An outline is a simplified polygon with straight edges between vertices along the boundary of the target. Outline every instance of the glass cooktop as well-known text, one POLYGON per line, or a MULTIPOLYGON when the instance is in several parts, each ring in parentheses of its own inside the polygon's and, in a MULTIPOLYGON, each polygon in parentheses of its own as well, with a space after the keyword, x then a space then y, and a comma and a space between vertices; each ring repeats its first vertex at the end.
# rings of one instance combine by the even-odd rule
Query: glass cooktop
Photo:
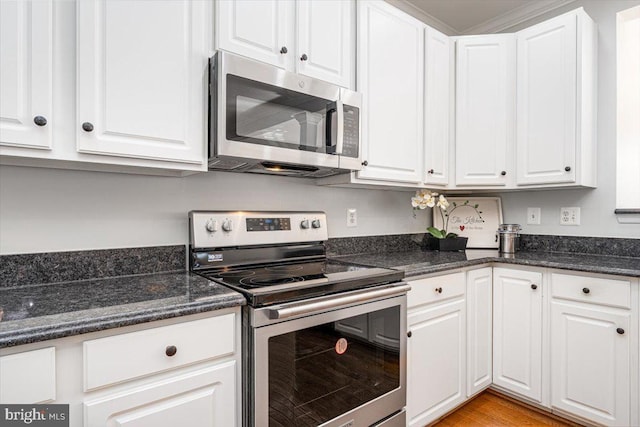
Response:
POLYGON ((292 301, 346 291, 398 281, 404 276, 403 272, 387 269, 376 268, 327 260, 305 262, 285 263, 255 267, 237 268, 232 267, 215 270, 200 271, 197 273, 209 279, 243 293, 251 306, 260 306, 292 301))

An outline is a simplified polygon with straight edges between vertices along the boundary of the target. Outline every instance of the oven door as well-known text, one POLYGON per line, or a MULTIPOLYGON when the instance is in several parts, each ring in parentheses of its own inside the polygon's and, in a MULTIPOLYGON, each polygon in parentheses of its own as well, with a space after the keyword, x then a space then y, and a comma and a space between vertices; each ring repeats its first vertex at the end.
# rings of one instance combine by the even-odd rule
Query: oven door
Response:
MULTIPOLYGON (((324 305, 323 298, 295 304, 288 304, 272 309, 260 309, 255 311, 269 312, 274 323, 252 329, 252 356, 249 380, 253 388, 245 414, 248 418, 248 425, 263 426, 370 426, 402 410, 406 401, 406 286, 395 286, 395 295, 387 298, 375 298, 377 290, 345 294, 347 299, 355 295, 365 303, 334 306, 344 296, 334 296, 332 310, 316 310, 324 305)), ((393 290, 386 289, 387 295, 392 295, 393 290)))

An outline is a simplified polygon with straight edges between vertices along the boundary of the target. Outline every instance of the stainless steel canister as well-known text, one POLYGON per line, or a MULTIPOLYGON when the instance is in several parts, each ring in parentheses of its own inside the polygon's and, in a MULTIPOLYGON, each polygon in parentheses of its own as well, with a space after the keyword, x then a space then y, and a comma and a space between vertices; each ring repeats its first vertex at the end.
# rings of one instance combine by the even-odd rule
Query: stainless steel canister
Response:
POLYGON ((519 232, 521 231, 521 226, 518 224, 500 224, 498 229, 499 237, 499 253, 514 253, 519 250, 520 238, 519 232))

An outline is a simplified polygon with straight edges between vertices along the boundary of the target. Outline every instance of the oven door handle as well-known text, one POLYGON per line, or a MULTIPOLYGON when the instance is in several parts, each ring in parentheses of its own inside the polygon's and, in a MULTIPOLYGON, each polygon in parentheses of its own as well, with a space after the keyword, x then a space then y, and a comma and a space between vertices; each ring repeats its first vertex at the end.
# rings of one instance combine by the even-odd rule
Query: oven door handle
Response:
POLYGON ((411 289, 411 286, 407 284, 362 292, 353 293, 349 295, 332 297, 317 301, 305 303, 296 303, 288 304, 269 310, 269 319, 283 319, 295 316, 309 314, 320 311, 325 311, 345 305, 360 303, 364 303, 378 298, 389 297, 405 293, 411 289))

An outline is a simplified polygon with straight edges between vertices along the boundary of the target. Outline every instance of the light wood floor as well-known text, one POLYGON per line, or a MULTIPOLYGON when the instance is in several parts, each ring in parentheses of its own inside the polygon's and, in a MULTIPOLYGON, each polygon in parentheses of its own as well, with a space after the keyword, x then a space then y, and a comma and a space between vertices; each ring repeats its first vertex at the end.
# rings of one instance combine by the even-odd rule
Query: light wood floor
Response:
POLYGON ((535 426, 552 426, 561 427, 578 425, 555 417, 516 402, 492 392, 484 392, 434 425, 434 427, 454 427, 467 426, 480 427, 535 426))

